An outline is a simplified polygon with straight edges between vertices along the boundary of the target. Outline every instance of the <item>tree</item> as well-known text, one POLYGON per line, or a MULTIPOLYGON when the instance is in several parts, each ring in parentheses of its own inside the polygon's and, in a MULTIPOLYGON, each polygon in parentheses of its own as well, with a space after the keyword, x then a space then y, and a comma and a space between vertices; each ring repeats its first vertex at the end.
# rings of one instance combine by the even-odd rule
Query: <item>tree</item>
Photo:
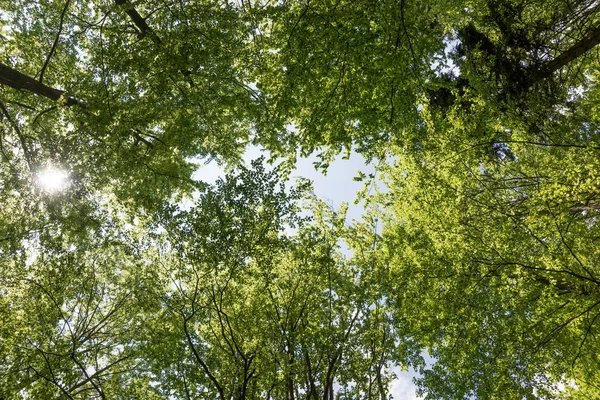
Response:
MULTIPOLYGON (((55 101, 66 92, 66 105, 85 104, 86 112, 69 107, 35 106, 39 99, 21 95, 9 101, 17 108, 6 111, 19 113, 24 137, 19 150, 41 164, 51 161, 50 139, 40 133, 37 123, 47 125, 55 142, 61 129, 77 133, 78 147, 65 138, 61 153, 82 156, 97 148, 94 159, 103 158, 99 164, 80 161, 86 171, 113 164, 100 175, 123 181, 122 164, 145 166, 136 181, 144 181, 149 169, 156 179, 167 181, 164 175, 174 177, 185 189, 186 157, 212 157, 235 162, 244 146, 251 142, 292 160, 299 154, 321 153, 324 165, 337 153, 355 148, 369 157, 384 157, 387 142, 412 143, 423 120, 418 111, 422 96, 437 90, 452 90, 452 85, 438 80, 447 57, 443 50, 453 38, 460 42, 452 57, 461 69, 459 90, 466 83, 506 111, 529 109, 534 98, 525 95, 529 88, 537 95, 554 87, 544 101, 552 105, 551 95, 566 100, 555 88, 558 81, 566 88, 584 83, 599 37, 595 24, 595 2, 583 1, 571 7, 569 2, 555 1, 552 8, 535 1, 472 1, 459 11, 449 2, 426 5, 386 0, 375 5, 344 1, 315 3, 299 1, 274 4, 255 2, 220 5, 216 2, 195 2, 190 4, 130 3, 120 0, 86 4, 69 0, 60 5, 41 2, 26 6, 14 1, 5 7, 8 46, 1 81, 13 89, 26 89, 55 101)), ((145 184, 135 189, 142 192, 145 184)))
POLYGON ((0 63, 0 201, 0 311, 7 322, 0 330, 3 398, 34 397, 324 398, 387 398, 391 364, 423 366, 422 388, 432 397, 553 397, 593 391, 598 368, 594 338, 599 312, 596 239, 598 203, 598 2, 473 0, 456 7, 455 2, 355 1, 218 2, 40 1, 5 1, 1 18, 3 51, 0 63), (288 193, 277 184, 296 157, 319 153, 323 170, 338 153, 355 150, 379 161, 390 191, 370 200, 381 208, 365 222, 345 228, 343 210, 337 213, 312 198, 305 209, 315 217, 313 223, 298 216, 304 189, 288 193), (260 146, 289 162, 274 173, 236 167, 247 144, 260 146), (213 187, 190 179, 197 160, 216 159, 232 168, 230 176, 213 187), (68 170, 70 190, 49 195, 34 184, 42 169, 51 166, 68 170), (428 348, 438 363, 427 370, 418 352, 428 348), (351 258, 340 255, 341 240, 353 250, 351 258), (188 210, 180 202, 195 196, 197 200, 188 210), (383 233, 377 234, 375 217, 384 221, 383 233), (564 394, 556 393, 558 383, 568 384, 564 394))
MULTIPOLYGON (((0 313, 3 323, 0 332, 0 356, 1 362, 0 395, 7 400, 28 397, 45 398, 112 398, 122 396, 135 389, 142 398, 145 391, 143 375, 134 380, 132 372, 139 367, 138 335, 144 324, 144 314, 147 304, 144 295, 152 273, 138 257, 140 249, 130 231, 109 219, 104 218, 95 226, 88 225, 74 232, 66 232, 56 223, 28 233, 24 248, 3 261, 0 271, 2 292, 0 313)), ((7 247, 2 246, 2 254, 6 254, 7 247)))
POLYGON ((405 362, 394 350, 397 335, 388 322, 380 291, 370 288, 371 278, 364 265, 346 259, 339 253, 339 240, 345 233, 343 209, 339 214, 309 195, 306 182, 288 193, 276 172, 265 172, 260 159, 249 169, 243 169, 200 191, 195 203, 186 210, 177 205, 162 205, 161 218, 145 225, 142 220, 127 222, 106 214, 96 216, 98 222, 58 236, 61 224, 26 234, 31 244, 2 268, 4 291, 0 311, 5 322, 0 332, 3 399, 24 396, 80 398, 245 398, 328 399, 339 397, 387 398, 391 366, 405 362), (315 218, 300 217, 299 200, 305 199, 315 218))
MULTIPOLYGON (((478 95, 466 90, 460 104, 455 104, 442 113, 439 108, 425 104, 422 112, 427 125, 417 152, 399 148, 394 166, 386 167, 390 191, 378 199, 386 222, 380 250, 390 261, 394 276, 390 296, 395 302, 395 320, 408 321, 412 334, 438 361, 432 369, 424 369, 421 383, 431 397, 442 398, 500 396, 557 398, 559 383, 594 382, 598 368, 594 338, 598 327, 598 295, 596 199, 597 163, 596 113, 580 114, 576 105, 574 113, 556 112, 553 118, 543 122, 504 117, 478 99, 478 95), (533 131, 541 137, 532 139, 533 131), (464 105, 468 95, 471 103, 464 105)), ((586 111, 587 98, 580 98, 573 101, 586 111)))
POLYGON ((136 8, 118 1, 89 3, 67 1, 62 4, 42 2, 11 2, 5 7, 6 47, 2 68, 3 98, 3 117, 7 123, 3 137, 3 165, 34 175, 47 164, 54 164, 70 170, 75 182, 90 191, 111 192, 125 204, 135 202, 134 211, 140 206, 150 210, 157 201, 157 184, 164 199, 190 192, 196 187, 189 178, 194 167, 187 159, 191 157, 215 157, 233 162, 239 158, 242 146, 247 142, 254 108, 253 91, 247 87, 246 70, 232 68, 244 54, 243 40, 250 29, 234 7, 222 8, 212 3, 202 3, 184 8, 180 5, 145 4, 147 8, 136 8))
MULTIPOLYGON (((117 1, 87 3, 71 0, 60 3, 9 3, 5 8, 6 50, 0 81, 7 86, 4 96, 25 140, 16 149, 33 167, 50 162, 68 164, 100 185, 110 176, 113 182, 124 182, 133 174, 135 183, 152 178, 186 188, 185 179, 189 174, 185 157, 213 157, 234 163, 247 143, 265 147, 275 155, 295 159, 298 150, 305 155, 322 149, 324 162, 341 151, 357 146, 369 156, 375 156, 387 139, 398 135, 396 131, 419 121, 415 99, 432 73, 428 60, 443 48, 443 30, 448 28, 434 20, 443 7, 426 7, 389 1, 372 6, 351 2, 312 4, 294 1, 274 5, 257 2, 221 5, 214 1, 166 5, 160 2, 140 4, 117 1), (66 107, 55 102, 65 95, 64 104, 86 107, 66 107), (321 85, 329 90, 316 90, 321 85)), ((144 191, 143 183, 129 194, 144 191)))
POLYGON ((305 195, 306 188, 286 194, 278 185, 276 173, 263 173, 259 160, 252 171, 243 170, 201 193, 192 210, 173 209, 165 216, 164 253, 159 254, 162 285, 156 288, 156 296, 163 300, 157 324, 160 333, 150 338, 149 354, 163 354, 145 359, 157 383, 157 390, 164 396, 215 398, 332 399, 336 396, 387 398, 389 375, 386 364, 403 362, 393 352, 384 350, 385 346, 394 346, 394 335, 391 329, 378 321, 371 296, 365 293, 368 284, 338 252, 338 242, 345 219, 321 203, 314 204, 314 223, 299 217, 293 203, 305 195), (298 230, 294 236, 284 233, 285 226, 290 224, 298 230))
POLYGON ((596 54, 596 4, 581 2, 572 8, 561 2, 547 15, 535 2, 488 2, 486 7, 476 8, 458 31, 459 44, 453 55, 460 70, 437 77, 438 90, 431 89, 423 100, 421 114, 423 121, 415 141, 395 147, 395 165, 383 166, 390 192, 376 199, 385 222, 378 258, 388 260, 393 276, 389 294, 395 321, 405 321, 406 336, 415 338, 438 362, 431 368, 422 368, 421 387, 431 398, 503 397, 552 398, 584 395, 593 388, 598 369, 594 337, 598 328, 597 228, 597 113, 589 107, 597 89, 594 84, 598 72, 593 60, 596 54), (563 393, 559 388, 563 383, 568 388, 563 393))

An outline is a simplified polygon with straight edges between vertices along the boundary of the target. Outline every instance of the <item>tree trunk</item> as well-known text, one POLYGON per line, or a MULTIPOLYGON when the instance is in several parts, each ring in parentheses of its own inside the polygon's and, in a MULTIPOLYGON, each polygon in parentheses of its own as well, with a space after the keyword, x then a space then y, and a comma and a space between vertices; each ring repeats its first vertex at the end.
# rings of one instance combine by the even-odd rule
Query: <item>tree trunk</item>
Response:
POLYGON ((161 40, 152 29, 146 22, 145 18, 143 18, 133 6, 126 0, 115 0, 115 4, 122 7, 132 21, 140 31, 143 36, 149 36, 157 45, 161 45, 161 40))
POLYGON ((588 35, 575 44, 570 48, 545 65, 540 70, 539 77, 541 79, 548 77, 577 58, 593 48, 599 44, 600 44, 600 26, 591 31, 588 35))
POLYGON ((289 338, 286 341, 286 348, 285 353, 287 357, 287 375, 286 379, 287 391, 286 400, 295 400, 295 385, 293 371, 295 361, 294 354, 294 350, 295 346, 289 338))
POLYGON ((77 99, 65 96, 66 92, 62 90, 57 89, 47 86, 31 77, 20 72, 4 64, 0 63, 0 83, 18 90, 27 90, 37 95, 42 96, 55 101, 59 101, 62 97, 65 101, 65 105, 70 106, 81 103, 77 99))
POLYGON ((305 360, 307 368, 307 378, 309 385, 309 389, 310 391, 307 397, 309 399, 318 399, 317 387, 316 386, 310 359, 308 352, 309 351, 304 351, 305 360))
MULTIPOLYGON (((126 13, 134 24, 139 29, 141 37, 149 36, 154 43, 158 46, 162 46, 162 42, 160 38, 156 33, 147 23, 145 18, 141 16, 137 10, 126 0, 115 0, 115 4, 123 8, 126 13)), ((191 88, 195 85, 190 77, 191 72, 188 70, 181 69, 179 70, 187 80, 191 88)))

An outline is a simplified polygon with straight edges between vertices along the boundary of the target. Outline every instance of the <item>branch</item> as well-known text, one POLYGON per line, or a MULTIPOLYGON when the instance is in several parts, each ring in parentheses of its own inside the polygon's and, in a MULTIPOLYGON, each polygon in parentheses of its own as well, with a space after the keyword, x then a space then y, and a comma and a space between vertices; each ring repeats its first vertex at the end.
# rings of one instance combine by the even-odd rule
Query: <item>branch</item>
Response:
POLYGON ((0 84, 5 85, 17 90, 26 90, 40 96, 45 97, 51 100, 58 101, 64 98, 64 103, 66 106, 79 105, 85 108, 84 104, 72 97, 67 96, 65 91, 57 89, 47 86, 31 77, 20 72, 0 62, 0 84))
POLYGON ((219 393, 219 397, 223 400, 225 400, 224 391, 222 387, 219 383, 215 377, 210 371, 207 365, 201 358, 196 349, 194 345, 191 337, 188 330, 187 324, 191 316, 189 317, 184 317, 184 326, 183 324, 185 334, 189 345, 195 358, 213 383, 217 389, 219 393))
MULTIPOLYGON (((145 18, 141 16, 137 10, 126 0, 115 0, 115 4, 119 6, 124 8, 124 10, 135 25, 140 31, 140 38, 143 38, 145 36, 149 36, 156 45, 161 46, 162 42, 160 38, 154 31, 146 22, 146 20, 149 16, 145 18)), ((182 73, 184 78, 186 79, 191 88, 195 85, 189 75, 191 75, 191 71, 187 70, 180 69, 179 71, 182 73)), ((175 79, 171 77, 175 85, 177 86, 175 79)), ((179 90, 184 94, 182 89, 178 87, 179 90)))
POLYGON ((600 313, 597 313, 592 320, 588 326, 586 330, 586 332, 583 339, 580 343, 577 354, 574 358, 572 364, 572 368, 574 368, 577 360, 580 356, 582 351, 582 349, 587 339, 596 320, 600 315, 600 313))
POLYGON ((581 267, 589 276, 593 281, 598 282, 596 278, 592 273, 584 264, 573 250, 571 246, 567 242, 557 222, 556 223, 557 217, 552 211, 550 204, 546 200, 546 204, 552 216, 555 220, 555 225, 558 233, 563 244, 568 250, 569 252, 581 267))
POLYGON ((139 13, 127 0, 115 0, 115 5, 122 7, 132 21, 140 31, 142 36, 149 36, 157 45, 161 45, 161 40, 147 23, 145 19, 139 13))
POLYGON ((42 68, 40 72, 39 83, 43 83, 44 74, 46 69, 55 50, 62 32, 64 20, 65 15, 68 8, 71 0, 67 0, 61 14, 60 20, 59 29, 56 36, 50 51, 42 68))
MULTIPOLYGON (((80 382, 77 383, 67 390, 71 393, 89 382, 93 384, 91 380, 98 378, 106 371, 111 368, 115 365, 131 357, 128 355, 118 359, 101 369, 96 371, 93 375, 89 376, 86 372, 86 378, 80 382)), ((74 360, 76 363, 78 362, 74 360)))
MULTIPOLYGON (((336 365, 341 358, 344 347, 352 330, 357 319, 360 314, 360 307, 357 307, 356 312, 350 323, 348 328, 345 333, 340 345, 336 350, 329 364, 327 369, 326 376, 324 384, 324 399, 326 399, 328 395, 328 388, 331 392, 333 389, 333 384, 334 378, 333 374, 335 373, 336 365)), ((331 394, 330 399, 335 400, 331 394)))
POLYGON ((106 398, 102 389, 99 385, 94 382, 94 378, 97 374, 93 374, 91 377, 88 373, 84 365, 76 359, 74 354, 71 354, 70 357, 74 362, 80 369, 82 371, 86 378, 85 380, 91 384, 103 400, 107 399, 106 398))
POLYGON ((600 301, 598 301, 580 313, 568 319, 561 324, 556 326, 551 332, 546 335, 544 339, 535 346, 537 350, 541 349, 544 345, 550 341, 553 335, 561 330, 567 326, 573 321, 579 318, 589 312, 597 306, 600 305, 600 301))
POLYGON ((553 60, 542 67, 539 71, 537 80, 547 78, 555 72, 590 50, 599 44, 600 44, 600 25, 594 29, 585 37, 570 48, 562 53, 553 60))
POLYGON ((17 135, 22 146, 26 161, 29 167, 30 171, 32 171, 32 158, 28 148, 26 144, 25 139, 16 123, 12 118, 8 112, 4 104, 0 100, 0 109, 6 117, 12 127, 17 135))
POLYGON ((17 101, 11 100, 10 100, 6 102, 8 103, 6 104, 15 104, 22 107, 32 111, 38 111, 33 107, 28 105, 17 101))
POLYGON ((415 68, 412 68, 414 74, 418 81, 421 88, 423 88, 423 83, 420 75, 415 69, 418 63, 413 47, 411 38, 406 27, 405 20, 405 15, 404 10, 405 4, 405 0, 401 0, 400 8, 401 20, 401 25, 408 42, 410 52, 413 59, 414 65, 415 68))
MULTIPOLYGON (((34 371, 35 375, 41 378, 58 387, 61 392, 70 400, 74 400, 74 399, 56 380, 53 373, 51 367, 50 370, 52 377, 52 379, 49 378, 37 371, 33 366, 29 366, 30 369, 34 371)), ((48 362, 47 358, 44 355, 43 351, 42 350, 42 354, 46 362, 48 362)))

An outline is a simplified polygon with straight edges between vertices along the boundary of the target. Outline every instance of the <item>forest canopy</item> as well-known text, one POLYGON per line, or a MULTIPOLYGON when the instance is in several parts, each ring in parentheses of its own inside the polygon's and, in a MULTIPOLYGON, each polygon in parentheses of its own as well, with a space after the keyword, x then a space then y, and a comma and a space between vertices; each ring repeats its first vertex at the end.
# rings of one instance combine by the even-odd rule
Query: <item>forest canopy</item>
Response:
POLYGON ((397 368, 416 368, 419 393, 431 399, 484 398, 573 399, 598 397, 600 372, 600 225, 600 3, 596 0, 508 0, 432 1, 292 0, 287 1, 121 0, 0 0, 0 399, 195 399, 388 399, 397 368), (336 158, 356 152, 376 166, 377 174, 358 173, 366 188, 362 196, 367 208, 361 221, 347 221, 345 205, 337 210, 316 197, 308 180, 289 181, 289 173, 299 157, 318 156, 315 166, 324 172, 336 158), (199 162, 216 162, 229 172, 214 184, 192 178, 199 162), (269 156, 245 166, 242 155, 251 145, 269 156))

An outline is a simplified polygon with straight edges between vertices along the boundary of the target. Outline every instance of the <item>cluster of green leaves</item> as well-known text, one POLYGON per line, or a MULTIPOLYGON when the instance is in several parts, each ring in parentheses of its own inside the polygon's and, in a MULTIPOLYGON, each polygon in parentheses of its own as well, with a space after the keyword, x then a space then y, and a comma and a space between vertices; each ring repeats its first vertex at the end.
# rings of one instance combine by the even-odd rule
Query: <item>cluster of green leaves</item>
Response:
MULTIPOLYGON (((7 399, 24 397, 45 398, 300 398, 369 397, 386 398, 391 377, 390 366, 402 361, 393 350, 397 338, 379 290, 371 287, 370 274, 360 272, 368 263, 353 263, 341 256, 339 239, 345 235, 344 216, 311 196, 306 182, 287 192, 276 172, 265 172, 260 159, 253 165, 200 190, 193 205, 164 205, 157 219, 148 224, 136 218, 128 223, 108 213, 94 215, 96 224, 87 224, 71 234, 52 227, 23 233, 20 249, 4 259, 0 272, 2 289, 0 347, 2 361, 0 395, 7 399), (308 203, 314 217, 300 216, 300 200, 308 203)), ((2 247, 3 256, 9 247, 2 247)))
POLYGON ((393 365, 421 367, 420 388, 432 398, 504 397, 547 398, 594 395, 599 368, 597 339, 600 310, 598 232, 600 165, 598 62, 600 7, 595 0, 474 0, 466 2, 364 1, 148 1, 102 0, 1 1, 0 26, 0 203, 0 398, 387 398, 393 365), (305 183, 287 193, 280 182, 297 157, 318 153, 322 169, 339 153, 355 150, 381 161, 380 173, 389 190, 368 199, 373 209, 363 222, 345 227, 345 216, 308 195, 305 183), (249 143, 290 161, 278 172, 266 172, 259 162, 250 169, 241 167, 212 186, 191 179, 195 160, 211 158, 236 166, 249 143), (36 187, 37 174, 47 165, 68 169, 71 183, 67 191, 50 195, 36 187), (426 368, 419 353, 427 349, 436 362, 426 368), (339 251, 343 241, 353 254, 345 258, 339 251))
MULTIPOLYGON (((410 336, 417 338, 438 362, 431 368, 423 368, 419 384, 434 398, 500 397, 521 398, 576 398, 595 391, 599 367, 597 340, 600 302, 598 260, 598 175, 599 123, 595 105, 598 71, 594 59, 598 54, 595 48, 549 78, 546 56, 533 51, 535 37, 549 36, 555 39, 554 61, 570 51, 566 49, 576 40, 557 29, 570 24, 560 2, 550 16, 534 2, 491 2, 465 25, 471 30, 460 34, 478 38, 470 52, 458 47, 455 55, 461 68, 459 76, 440 76, 440 89, 431 90, 423 101, 421 133, 413 144, 396 146, 394 163, 383 167, 390 191, 377 199, 384 224, 380 255, 391 263, 395 319, 406 321, 410 336), (520 69, 524 76, 515 75, 508 67, 520 69), (506 18, 510 10, 515 21, 506 18), (528 47, 516 40, 528 41, 528 47)), ((598 20, 592 4, 582 3, 568 17, 587 9, 586 22, 598 20)))
POLYGON ((64 2, 5 2, 2 6, 3 43, 2 64, 24 75, 18 82, 3 80, 2 95, 3 127, 2 166, 6 180, 11 172, 27 176, 50 164, 68 169, 75 184, 95 192, 116 194, 120 201, 149 209, 176 194, 190 192, 196 186, 189 178, 195 167, 187 161, 191 157, 214 157, 232 162, 238 160, 251 134, 250 128, 258 102, 253 100, 253 90, 248 87, 249 71, 235 66, 246 58, 244 44, 252 28, 236 7, 207 2, 188 4, 145 3, 136 7, 120 1, 83 2, 68 0, 64 2), (60 99, 46 98, 35 84, 42 84, 64 93, 60 99), (142 32, 130 15, 131 10, 144 17, 147 30, 142 32))

